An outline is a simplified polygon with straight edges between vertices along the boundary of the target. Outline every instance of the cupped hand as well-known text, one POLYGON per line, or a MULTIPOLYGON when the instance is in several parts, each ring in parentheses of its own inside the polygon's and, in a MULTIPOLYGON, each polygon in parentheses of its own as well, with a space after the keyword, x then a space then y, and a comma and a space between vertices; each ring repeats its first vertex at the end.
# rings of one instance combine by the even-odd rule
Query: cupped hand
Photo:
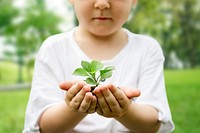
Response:
POLYGON ((124 87, 121 89, 111 84, 109 85, 103 85, 96 88, 95 89, 93 93, 95 94, 98 100, 96 101, 98 101, 97 105, 97 109, 96 110, 98 114, 103 116, 106 117, 119 117, 121 116, 128 111, 129 108, 131 104, 131 99, 140 95, 140 91, 135 89, 129 89, 124 87))
POLYGON ((79 112, 83 114, 94 113, 96 109, 97 100, 95 96, 90 92, 91 88, 82 81, 75 81, 67 82, 67 81, 60 84, 60 88, 67 91, 65 97, 65 101, 68 106, 71 110, 79 112))

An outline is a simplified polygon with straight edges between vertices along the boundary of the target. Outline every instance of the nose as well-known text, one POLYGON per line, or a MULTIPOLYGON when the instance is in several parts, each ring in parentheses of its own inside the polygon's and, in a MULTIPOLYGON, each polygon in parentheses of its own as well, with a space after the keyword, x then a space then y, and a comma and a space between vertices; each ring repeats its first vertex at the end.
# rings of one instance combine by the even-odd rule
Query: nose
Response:
POLYGON ((110 5, 109 0, 96 0, 94 7, 102 10, 103 9, 110 8, 110 5))

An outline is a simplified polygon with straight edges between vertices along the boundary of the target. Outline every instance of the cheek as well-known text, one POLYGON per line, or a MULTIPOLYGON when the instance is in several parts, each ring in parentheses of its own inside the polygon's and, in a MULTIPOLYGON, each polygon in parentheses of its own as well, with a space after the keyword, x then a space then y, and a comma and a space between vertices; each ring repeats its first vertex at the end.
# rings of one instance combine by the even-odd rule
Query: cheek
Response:
POLYGON ((127 20, 129 16, 130 12, 128 11, 123 11, 125 12, 120 12, 121 15, 115 14, 116 18, 115 16, 116 19, 114 20, 116 20, 120 23, 125 23, 127 20))
POLYGON ((76 16, 79 21, 83 21, 88 19, 89 17, 90 19, 90 12, 87 8, 79 7, 74 7, 74 11, 75 9, 76 16))
POLYGON ((115 14, 115 16, 118 20, 125 21, 127 20, 130 14, 131 10, 132 5, 131 7, 130 4, 124 4, 124 6, 120 6, 118 5, 114 6, 116 7, 114 11, 113 9, 113 14, 115 14))

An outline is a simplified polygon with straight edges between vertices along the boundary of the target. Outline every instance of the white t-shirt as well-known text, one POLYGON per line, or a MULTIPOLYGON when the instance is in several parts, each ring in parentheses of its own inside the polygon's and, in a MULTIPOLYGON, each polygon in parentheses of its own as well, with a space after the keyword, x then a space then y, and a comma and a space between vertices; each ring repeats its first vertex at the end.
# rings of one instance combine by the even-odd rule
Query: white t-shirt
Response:
MULTIPOLYGON (((124 86, 133 88, 137 88, 141 90, 141 96, 137 98, 134 102, 151 105, 159 111, 159 119, 162 123, 159 132, 168 133, 174 129, 174 125, 172 119, 166 95, 163 71, 163 67, 164 57, 160 45, 153 38, 143 35, 137 35, 125 30, 128 36, 128 41, 124 48, 111 60, 101 61, 105 65, 111 65, 115 67, 112 77, 106 80, 103 84, 112 83, 118 86, 124 86)), ((72 73, 76 68, 81 66, 81 61, 85 60, 90 62, 91 60, 79 47, 76 43, 73 35, 75 28, 68 32, 55 35, 50 37, 45 40, 40 49, 36 60, 32 85, 30 96, 27 108, 23 133, 39 133, 38 120, 44 110, 64 100, 64 95, 65 91, 63 91, 59 88, 59 84, 64 81, 69 81, 81 78, 83 77, 73 76, 72 73)), ((126 133, 130 132, 127 128, 113 118, 107 118, 100 116, 96 113, 86 116, 70 133, 126 133)))

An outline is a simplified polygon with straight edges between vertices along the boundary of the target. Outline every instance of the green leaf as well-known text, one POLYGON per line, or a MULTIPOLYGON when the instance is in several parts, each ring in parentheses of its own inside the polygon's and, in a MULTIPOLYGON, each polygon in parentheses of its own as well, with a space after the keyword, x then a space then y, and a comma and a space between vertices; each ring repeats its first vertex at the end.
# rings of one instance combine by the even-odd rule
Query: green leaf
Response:
POLYGON ((103 70, 100 70, 101 81, 103 79, 110 78, 112 76, 112 72, 115 68, 113 66, 109 66, 107 67, 103 70))
POLYGON ((83 68, 84 69, 88 72, 91 72, 91 67, 90 63, 86 61, 82 61, 81 64, 81 65, 83 68))
POLYGON ((116 69, 112 66, 109 66, 104 69, 105 70, 111 70, 111 71, 116 69))
POLYGON ((90 78, 88 78, 84 81, 88 84, 95 85, 97 84, 93 79, 89 77, 90 78))
POLYGON ((98 70, 102 69, 104 65, 98 61, 94 60, 91 62, 91 72, 97 72, 98 70))
POLYGON ((103 82, 101 81, 111 77, 112 76, 112 72, 115 68, 111 66, 109 66, 105 68, 104 69, 104 65, 100 62, 95 60, 92 60, 91 63, 90 63, 86 61, 82 61, 81 64, 82 68, 78 68, 74 71, 73 75, 84 76, 86 76, 86 79, 84 81, 88 84, 98 86, 100 82, 103 82))
POLYGON ((82 76, 89 76, 86 70, 82 68, 77 68, 73 73, 73 75, 82 76))
POLYGON ((112 70, 101 70, 100 73, 100 78, 101 76, 100 80, 104 79, 109 78, 112 76, 112 70))

